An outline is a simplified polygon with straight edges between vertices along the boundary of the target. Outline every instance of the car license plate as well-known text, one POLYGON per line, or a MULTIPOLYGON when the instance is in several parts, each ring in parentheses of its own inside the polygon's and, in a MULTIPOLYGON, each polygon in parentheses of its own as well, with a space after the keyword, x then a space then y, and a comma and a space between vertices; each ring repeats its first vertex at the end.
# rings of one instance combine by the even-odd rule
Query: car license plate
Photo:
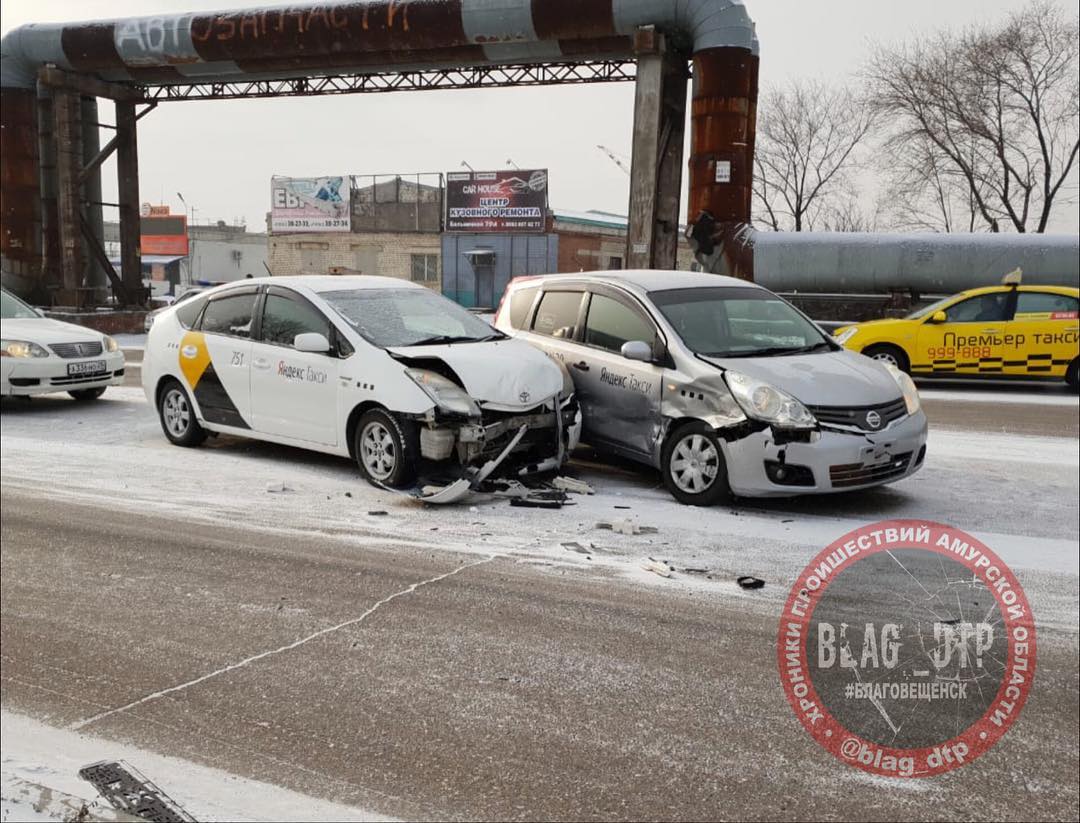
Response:
POLYGON ((96 375, 106 372, 106 361, 102 360, 96 361, 88 361, 68 364, 67 369, 68 376, 75 376, 96 375))

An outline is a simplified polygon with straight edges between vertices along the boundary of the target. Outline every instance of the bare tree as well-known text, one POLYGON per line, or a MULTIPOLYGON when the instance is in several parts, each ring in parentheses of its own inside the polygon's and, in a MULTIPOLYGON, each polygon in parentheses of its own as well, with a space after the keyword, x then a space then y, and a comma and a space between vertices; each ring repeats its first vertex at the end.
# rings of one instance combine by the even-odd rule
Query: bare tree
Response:
POLYGON ((863 101, 845 88, 832 88, 814 81, 795 83, 763 93, 759 107, 755 161, 754 190, 756 219, 775 231, 811 229, 837 208, 839 200, 849 199, 852 193, 850 173, 859 165, 857 150, 871 129, 873 116, 863 101))
POLYGON ((873 108, 892 129, 885 143, 887 188, 894 216, 901 224, 946 231, 1045 231, 1055 204, 1063 201, 1063 188, 1080 153, 1080 85, 1078 67, 1080 24, 1051 0, 1040 0, 999 23, 958 33, 944 32, 922 42, 877 50, 867 70, 873 108))

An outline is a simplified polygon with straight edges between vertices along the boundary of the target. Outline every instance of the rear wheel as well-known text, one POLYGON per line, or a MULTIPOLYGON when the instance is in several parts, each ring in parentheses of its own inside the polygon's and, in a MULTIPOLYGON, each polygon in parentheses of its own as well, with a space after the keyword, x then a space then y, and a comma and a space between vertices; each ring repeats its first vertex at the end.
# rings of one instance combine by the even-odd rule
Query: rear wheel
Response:
POLYGON ((663 448, 661 458, 661 468, 665 485, 669 491, 680 503, 699 506, 710 506, 730 499, 731 495, 723 453, 718 438, 712 428, 701 422, 693 422, 679 428, 668 439, 663 448))
POLYGON ((105 391, 105 387, 99 387, 97 388, 78 390, 69 392, 70 396, 77 401, 82 402, 92 401, 97 399, 102 396, 105 391))
POLYGON ((354 452, 360 469, 366 479, 374 485, 398 488, 409 485, 416 478, 419 453, 418 437, 414 426, 400 423, 393 415, 383 409, 371 409, 358 420, 355 432, 354 452))
POLYGON ((896 346, 889 344, 877 344, 868 347, 862 351, 862 354, 884 364, 893 366, 906 373, 910 373, 910 365, 908 357, 903 350, 896 346))
POLYGON ((197 421, 189 396, 179 382, 171 380, 161 388, 158 398, 158 410, 163 431, 169 441, 178 446, 187 447, 199 446, 206 438, 207 433, 197 421))

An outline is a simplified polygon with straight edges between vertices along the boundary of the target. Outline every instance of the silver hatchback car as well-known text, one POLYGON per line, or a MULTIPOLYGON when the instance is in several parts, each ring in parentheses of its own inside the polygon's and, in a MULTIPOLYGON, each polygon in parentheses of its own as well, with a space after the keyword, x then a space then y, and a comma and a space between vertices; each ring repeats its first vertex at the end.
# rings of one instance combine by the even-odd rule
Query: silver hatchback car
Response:
POLYGON ((924 464, 928 426, 914 383, 904 373, 842 348, 808 318, 776 294, 745 281, 709 274, 674 271, 583 272, 518 278, 509 283, 495 318, 496 328, 527 341, 563 361, 573 378, 583 414, 583 442, 659 468, 667 489, 682 503, 711 506, 732 496, 778 496, 845 491, 889 483, 913 474, 924 464))

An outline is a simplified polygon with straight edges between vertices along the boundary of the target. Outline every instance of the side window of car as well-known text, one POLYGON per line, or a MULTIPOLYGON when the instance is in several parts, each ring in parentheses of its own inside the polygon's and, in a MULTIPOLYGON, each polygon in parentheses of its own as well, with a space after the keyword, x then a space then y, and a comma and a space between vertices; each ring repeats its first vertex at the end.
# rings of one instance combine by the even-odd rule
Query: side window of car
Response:
POLYGON ((946 313, 948 322, 995 322, 1005 320, 1008 300, 1008 292, 996 292, 976 296, 960 302, 946 309, 946 313))
POLYGON ((177 309, 175 315, 179 323, 186 329, 191 329, 198 319, 199 315, 208 300, 205 298, 195 298, 184 301, 177 309))
POLYGON ((585 343, 619 353, 624 343, 632 341, 643 341, 654 347, 656 339, 656 332, 654 327, 638 313, 618 300, 599 294, 593 294, 590 302, 585 329, 585 343))
POLYGON ((324 315, 305 301, 270 292, 265 299, 261 330, 262 341, 272 344, 292 347, 296 336, 305 333, 318 333, 324 335, 330 342, 331 338, 330 323, 324 315))
POLYGON ((508 320, 511 327, 516 330, 523 328, 529 310, 532 306, 539 287, 517 289, 510 296, 510 302, 508 320))
POLYGON ((251 336, 253 312, 256 295, 252 292, 234 295, 228 295, 211 300, 207 306, 202 319, 201 328, 202 332, 247 338, 251 336))
POLYGON ((1019 292, 1015 320, 1038 320, 1047 319, 1045 315, 1050 314, 1053 319, 1077 319, 1080 308, 1080 301, 1067 295, 1038 292, 1019 292))
POLYGON ((538 307, 533 325, 533 332, 559 338, 574 338, 579 311, 584 292, 544 292, 538 307))

